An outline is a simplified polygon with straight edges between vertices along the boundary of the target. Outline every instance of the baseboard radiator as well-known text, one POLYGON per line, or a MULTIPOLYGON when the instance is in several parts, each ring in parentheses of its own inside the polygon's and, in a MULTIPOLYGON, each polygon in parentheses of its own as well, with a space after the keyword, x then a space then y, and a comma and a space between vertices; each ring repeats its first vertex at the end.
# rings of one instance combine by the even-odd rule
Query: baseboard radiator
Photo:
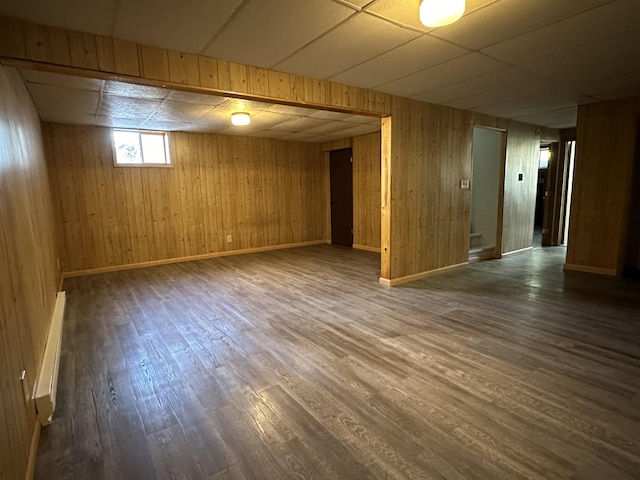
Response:
POLYGON ((43 427, 50 424, 55 407, 55 403, 61 347, 63 320, 66 300, 66 296, 65 292, 58 292, 56 300, 51 325, 45 349, 44 357, 42 362, 35 392, 35 403, 38 419, 43 427))

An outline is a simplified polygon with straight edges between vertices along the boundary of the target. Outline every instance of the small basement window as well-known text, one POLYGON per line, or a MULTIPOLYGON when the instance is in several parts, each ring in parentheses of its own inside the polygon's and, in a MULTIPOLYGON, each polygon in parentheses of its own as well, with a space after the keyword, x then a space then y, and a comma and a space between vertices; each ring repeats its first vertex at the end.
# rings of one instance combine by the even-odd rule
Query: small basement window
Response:
POLYGON ((168 136, 166 132, 162 132, 134 130, 113 129, 113 138, 115 153, 115 162, 117 166, 167 166, 171 164, 170 160, 168 140, 168 136))

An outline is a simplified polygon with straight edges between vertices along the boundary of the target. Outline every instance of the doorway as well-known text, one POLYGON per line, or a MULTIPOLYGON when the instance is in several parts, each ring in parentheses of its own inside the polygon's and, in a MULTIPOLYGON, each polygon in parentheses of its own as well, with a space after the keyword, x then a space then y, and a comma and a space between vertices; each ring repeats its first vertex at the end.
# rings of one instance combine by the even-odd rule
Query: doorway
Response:
POLYGON ((469 261, 500 258, 502 250, 502 211, 504 176, 504 163, 506 152, 506 132, 490 128, 480 127, 474 127, 473 136, 471 199, 471 219, 469 261))
POLYGON ((640 209, 640 170, 640 120, 636 129, 636 141, 632 174, 631 181, 631 195, 628 212, 626 247, 624 251, 623 266, 623 275, 635 278, 640 278, 640 222, 638 222, 638 213, 640 209))
POLYGON ((353 206, 352 151, 351 147, 343 149, 330 151, 330 202, 331 224, 331 244, 353 247, 353 206))
POLYGON ((544 231, 546 202, 548 194, 549 167, 549 163, 552 157, 551 144, 547 143, 541 143, 539 152, 536 195, 534 218, 534 232, 532 244, 534 248, 538 248, 542 246, 542 239, 544 231))

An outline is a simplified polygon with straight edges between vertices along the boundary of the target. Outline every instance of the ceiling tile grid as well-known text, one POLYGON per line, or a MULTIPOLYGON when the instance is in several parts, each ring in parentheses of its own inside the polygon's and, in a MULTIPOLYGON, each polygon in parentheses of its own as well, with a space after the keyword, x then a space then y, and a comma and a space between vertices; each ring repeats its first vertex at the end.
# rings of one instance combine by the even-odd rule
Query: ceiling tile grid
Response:
POLYGON ((282 62, 273 66, 277 69, 315 78, 330 78, 356 65, 388 51, 419 36, 420 33, 409 30, 364 13, 357 13, 333 30, 317 39, 282 62))
POLYGON ((271 0, 249 2, 234 19, 201 53, 218 58, 232 58, 237 62, 262 67, 270 67, 277 64, 303 47, 339 24, 355 13, 353 9, 330 0, 271 0))
MULTIPOLYGON (((27 21, 76 30, 177 50, 214 56, 223 59, 378 90, 397 95, 479 111, 489 111, 496 116, 535 119, 540 125, 557 125, 572 118, 569 109, 579 104, 639 94, 640 79, 640 0, 467 0, 466 14, 455 24, 435 29, 423 27, 418 21, 418 0, 185 0, 178 2, 171 0, 91 0, 2 0, 0 14, 17 17, 27 21)), ((66 118, 93 118, 104 123, 109 116, 127 124, 134 116, 144 117, 142 104, 153 109, 143 120, 149 120, 165 101, 206 105, 219 108, 225 100, 209 96, 195 97, 152 87, 140 90, 121 82, 108 82, 78 77, 66 84, 50 77, 46 88, 39 72, 25 72, 25 79, 48 119, 66 103, 66 118), (61 91, 57 101, 46 92, 54 87, 83 90, 76 100, 68 99, 69 92, 61 91), (111 98, 135 98, 151 102, 133 102, 128 113, 124 101, 111 98)), ((205 124, 185 106, 173 117, 163 109, 155 120, 197 129, 205 124)), ((311 117, 309 113, 270 110, 274 112, 311 117)))

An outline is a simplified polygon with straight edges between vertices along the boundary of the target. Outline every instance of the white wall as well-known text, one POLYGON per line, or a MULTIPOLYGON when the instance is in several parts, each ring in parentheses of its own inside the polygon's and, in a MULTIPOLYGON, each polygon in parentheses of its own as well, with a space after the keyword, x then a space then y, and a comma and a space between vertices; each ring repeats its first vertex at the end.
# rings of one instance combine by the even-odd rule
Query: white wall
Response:
POLYGON ((473 164, 471 212, 471 233, 480 233, 482 237, 482 246, 492 247, 496 245, 497 222, 499 198, 502 132, 486 128, 474 127, 472 160, 473 164))

